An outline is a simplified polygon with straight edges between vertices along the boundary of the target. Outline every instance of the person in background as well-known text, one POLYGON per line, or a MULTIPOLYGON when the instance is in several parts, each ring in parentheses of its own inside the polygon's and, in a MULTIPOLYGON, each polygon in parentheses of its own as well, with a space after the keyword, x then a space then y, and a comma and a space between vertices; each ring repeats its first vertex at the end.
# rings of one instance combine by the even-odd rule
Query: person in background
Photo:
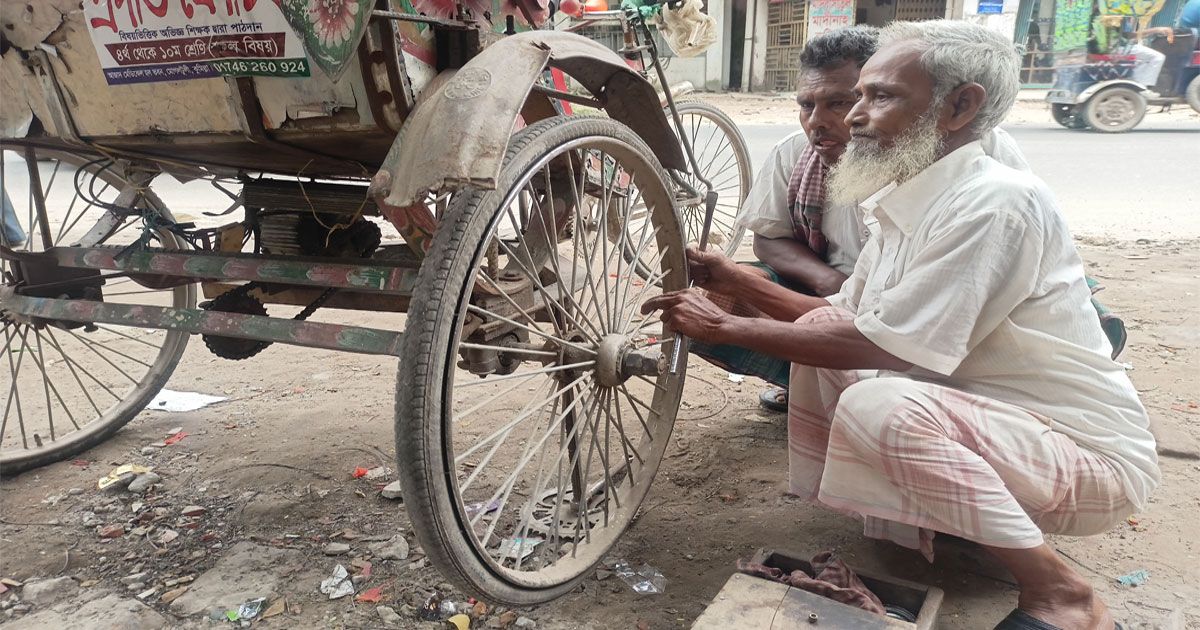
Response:
POLYGON ((26 234, 20 224, 15 210, 5 190, 0 190, 2 194, 2 207, 0 207, 0 237, 4 246, 14 249, 23 246, 26 240, 26 234))

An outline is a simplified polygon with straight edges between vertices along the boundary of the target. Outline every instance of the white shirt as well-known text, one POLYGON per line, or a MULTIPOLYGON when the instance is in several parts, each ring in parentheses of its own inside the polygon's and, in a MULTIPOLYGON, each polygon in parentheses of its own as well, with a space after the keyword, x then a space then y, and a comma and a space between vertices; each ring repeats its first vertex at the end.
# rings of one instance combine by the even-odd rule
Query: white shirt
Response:
POLYGON ((952 152, 904 184, 887 186, 862 204, 871 236, 852 275, 830 302, 856 313, 855 327, 880 348, 916 366, 904 374, 1012 404, 1051 419, 1049 427, 1112 462, 1121 473, 1130 501, 1140 509, 1160 479, 1148 418, 1124 369, 1110 358, 1111 348, 1091 304, 1081 259, 1050 190, 1034 175, 1007 167, 986 155, 978 141, 952 152))
MULTIPOLYGON (((785 137, 773 147, 760 174, 753 183, 736 221, 739 226, 765 238, 794 238, 793 220, 787 204, 787 196, 789 180, 801 155, 808 146, 808 141, 803 131, 798 131, 785 137)), ((868 235, 857 204, 837 204, 827 202, 822 215, 822 230, 828 242, 827 260, 831 267, 847 275, 851 274, 868 235)), ((1030 170, 1018 146, 1007 132, 997 128, 983 138, 984 151, 1002 163, 1019 170, 1030 170)))

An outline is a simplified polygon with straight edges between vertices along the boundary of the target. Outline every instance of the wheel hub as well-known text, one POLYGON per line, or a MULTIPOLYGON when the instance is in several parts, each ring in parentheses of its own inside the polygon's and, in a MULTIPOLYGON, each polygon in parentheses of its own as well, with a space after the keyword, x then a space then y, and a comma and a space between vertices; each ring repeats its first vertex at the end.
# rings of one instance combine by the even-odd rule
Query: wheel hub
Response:
POLYGON ((601 339, 597 347, 596 370, 597 381, 604 387, 617 387, 636 375, 653 376, 663 373, 666 366, 665 357, 658 350, 643 351, 636 348, 630 335, 610 334, 601 339))

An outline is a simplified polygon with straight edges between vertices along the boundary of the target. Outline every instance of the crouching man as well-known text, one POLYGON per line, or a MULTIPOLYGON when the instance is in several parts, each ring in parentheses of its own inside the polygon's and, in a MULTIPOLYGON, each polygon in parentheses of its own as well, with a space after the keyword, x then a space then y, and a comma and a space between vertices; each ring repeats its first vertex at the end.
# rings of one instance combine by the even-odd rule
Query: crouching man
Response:
POLYGON ((985 154, 978 141, 1002 120, 1017 96, 1019 55, 1002 35, 966 22, 894 23, 883 31, 880 50, 863 66, 856 89, 859 99, 847 115, 852 140, 830 174, 829 193, 834 201, 860 200, 870 236, 852 274, 839 292, 824 299, 790 291, 713 253, 688 252, 697 285, 750 303, 772 319, 747 319, 724 312, 695 289, 655 297, 642 307, 647 313, 657 308, 670 328, 707 343, 734 344, 791 361, 788 431, 791 491, 865 520, 866 534, 919 549, 931 558, 935 531, 978 542, 1010 570, 1021 588, 1017 608, 997 628, 1112 629, 1115 622, 1090 585, 1046 544, 1042 534, 1099 534, 1143 507, 1160 478, 1148 419, 1091 306, 1083 265, 1051 192, 1034 176, 1005 166, 985 154))

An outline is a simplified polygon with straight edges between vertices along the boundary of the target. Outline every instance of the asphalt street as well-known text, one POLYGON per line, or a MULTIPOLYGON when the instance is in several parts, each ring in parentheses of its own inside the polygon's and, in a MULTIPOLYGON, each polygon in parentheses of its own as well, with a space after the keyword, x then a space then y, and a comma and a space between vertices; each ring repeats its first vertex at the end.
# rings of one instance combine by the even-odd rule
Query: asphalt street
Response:
MULTIPOLYGON (((1047 122, 1005 125, 1023 151, 1034 172, 1051 186, 1074 233, 1083 236, 1122 239, 1200 239, 1200 126, 1187 121, 1154 121, 1152 115, 1137 129, 1121 135, 1067 130, 1050 121, 1047 112, 1047 122)), ((799 125, 742 125, 741 130, 748 143, 757 174, 774 142, 799 129, 799 125)))

